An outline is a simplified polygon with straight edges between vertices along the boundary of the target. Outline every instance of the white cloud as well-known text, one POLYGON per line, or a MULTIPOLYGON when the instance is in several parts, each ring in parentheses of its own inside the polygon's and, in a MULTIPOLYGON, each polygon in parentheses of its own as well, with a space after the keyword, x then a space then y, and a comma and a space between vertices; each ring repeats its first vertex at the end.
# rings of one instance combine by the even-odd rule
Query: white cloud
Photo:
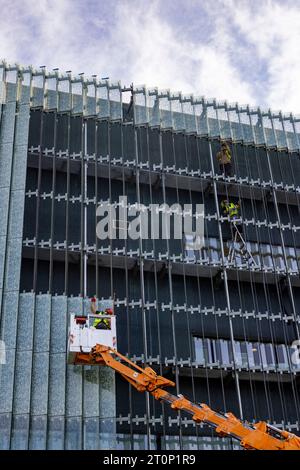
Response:
POLYGON ((255 48, 256 54, 256 60, 263 60, 265 64, 265 77, 262 77, 265 87, 263 99, 265 103, 274 109, 282 109, 286 111, 300 112, 300 90, 299 86, 300 66, 300 56, 299 52, 300 38, 300 2, 281 2, 268 0, 260 3, 259 7, 255 10, 247 3, 241 4, 239 8, 231 7, 231 13, 233 21, 239 28, 244 36, 245 40, 255 48))
POLYGON ((109 76, 113 79, 121 79, 123 84, 135 83, 202 95, 244 103, 269 105, 274 108, 296 111, 300 111, 300 91, 298 85, 300 66, 299 43, 300 5, 268 0, 250 2, 239 0, 216 0, 213 5, 210 0, 182 2, 182 8, 188 8, 193 17, 184 23, 174 20, 161 13, 162 0, 127 0, 115 1, 101 0, 87 2, 82 0, 22 0, 12 0, 8 9, 6 0, 0 0, 0 57, 26 64, 47 65, 49 69, 59 67, 62 72, 71 69, 74 73, 85 72, 87 76, 96 73, 99 77, 109 76), (192 36, 198 21, 204 14, 208 15, 210 27, 208 35, 198 39, 192 36), (243 67, 246 62, 250 71, 247 75, 243 67), (260 75, 253 73, 259 67, 260 75))

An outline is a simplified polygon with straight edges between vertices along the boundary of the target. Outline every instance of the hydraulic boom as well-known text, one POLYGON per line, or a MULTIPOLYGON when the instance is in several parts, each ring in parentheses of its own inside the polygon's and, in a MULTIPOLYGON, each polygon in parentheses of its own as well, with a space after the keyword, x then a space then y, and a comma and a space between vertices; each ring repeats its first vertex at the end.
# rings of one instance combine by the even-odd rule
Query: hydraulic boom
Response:
POLYGON ((289 432, 280 430, 262 421, 254 424, 247 423, 240 420, 231 413, 221 413, 213 411, 210 407, 205 404, 194 404, 182 395, 175 396, 164 390, 165 387, 175 386, 175 383, 161 376, 157 375, 155 371, 149 367, 141 368, 126 357, 121 355, 118 351, 107 346, 97 344, 89 353, 77 353, 77 359, 79 363, 105 365, 111 368, 117 372, 134 387, 141 392, 148 392, 153 395, 156 400, 169 404, 173 409, 187 412, 196 423, 205 423, 214 428, 215 432, 222 436, 230 436, 238 440, 242 447, 248 450, 300 450, 300 438, 289 432))

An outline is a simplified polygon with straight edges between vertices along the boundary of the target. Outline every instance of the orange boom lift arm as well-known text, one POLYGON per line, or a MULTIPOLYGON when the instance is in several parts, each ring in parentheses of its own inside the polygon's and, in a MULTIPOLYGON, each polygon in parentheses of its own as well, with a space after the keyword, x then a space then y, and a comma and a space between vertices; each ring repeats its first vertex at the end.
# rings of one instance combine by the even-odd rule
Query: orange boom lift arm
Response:
POLYGON ((221 413, 213 411, 210 407, 205 404, 195 404, 181 395, 176 396, 171 394, 163 389, 165 387, 175 386, 175 383, 161 376, 157 375, 155 371, 149 367, 143 369, 118 352, 118 351, 107 346, 97 344, 89 353, 79 353, 77 356, 77 361, 83 364, 91 364, 106 365, 117 372, 134 387, 141 392, 148 392, 153 395, 156 400, 169 404, 172 409, 184 411, 191 415, 193 420, 197 423, 204 423, 214 428, 215 432, 221 436, 229 436, 238 440, 243 448, 250 450, 300 450, 300 438, 293 434, 286 431, 282 431, 264 422, 260 422, 253 424, 241 421, 231 413, 221 413))

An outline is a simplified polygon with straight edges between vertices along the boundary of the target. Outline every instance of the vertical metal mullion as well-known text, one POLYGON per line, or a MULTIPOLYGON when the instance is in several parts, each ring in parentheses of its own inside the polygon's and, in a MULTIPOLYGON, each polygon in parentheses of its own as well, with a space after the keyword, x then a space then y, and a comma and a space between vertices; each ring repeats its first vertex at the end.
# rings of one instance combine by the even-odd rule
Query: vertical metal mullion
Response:
MULTIPOLYGON (((40 192, 42 165, 42 157, 41 153, 42 143, 42 127, 43 115, 41 112, 40 134, 40 138, 39 161, 38 166, 37 199, 36 215, 35 228, 35 236, 34 259, 33 286, 34 300, 34 311, 33 332, 33 336, 35 331, 36 315, 37 300, 36 299, 37 294, 36 289, 37 276, 38 258, 38 254, 37 241, 39 225, 39 208, 40 192)), ((30 441, 30 437, 31 425, 33 420, 32 411, 32 405, 33 383, 32 379, 33 375, 33 369, 35 352, 34 347, 34 340, 33 345, 31 364, 31 384, 30 389, 29 422, 29 427, 27 441, 27 449, 29 449, 30 441)))
MULTIPOLYGON (((172 332, 173 344, 175 360, 175 371, 176 393, 178 394, 180 393, 179 382, 179 374, 177 360, 177 350, 175 325, 174 314, 173 290, 172 283, 172 267, 170 259, 170 255, 169 242, 167 237, 166 241, 168 256, 167 260, 168 276, 170 296, 171 310, 171 316, 172 332)), ((162 137, 162 131, 160 127, 159 132, 160 154, 162 169, 162 185, 163 199, 163 203, 166 204, 166 187, 165 183, 164 162, 163 156, 162 137)), ((181 420, 181 413, 182 412, 178 411, 179 421, 180 422, 179 429, 179 437, 180 449, 184 448, 183 447, 182 435, 181 420)))
MULTIPOLYGON (((95 174, 94 172, 95 182, 95 227, 97 227, 97 215, 96 215, 98 204, 98 156, 97 158, 98 150, 98 131, 99 127, 98 126, 99 122, 97 120, 95 123, 95 157, 94 168, 95 174)), ((97 299, 99 296, 99 269, 98 246, 98 238, 95 230, 95 268, 96 286, 95 293, 97 299)))
POLYGON ((81 214, 80 221, 81 219, 80 242, 80 294, 83 299, 85 295, 85 246, 84 242, 85 238, 85 214, 84 205, 85 183, 85 179, 84 156, 84 152, 85 130, 83 118, 81 116, 81 150, 80 167, 81 189, 80 199, 81 201, 81 214))
MULTIPOLYGON (((127 352, 129 357, 131 356, 131 340, 130 329, 131 323, 130 319, 129 306, 128 304, 129 300, 129 291, 128 268, 128 237, 126 237, 124 241, 125 249, 125 280, 126 306, 126 310, 127 342, 128 348, 127 352)), ((123 195, 127 194, 126 193, 125 169, 124 164, 124 136, 122 131, 121 136, 121 147, 122 169, 122 183, 123 195)), ((130 417, 132 418, 133 414, 132 409, 133 397, 133 393, 132 386, 128 383, 129 399, 129 407, 130 417)), ((129 419, 130 435, 130 444, 131 450, 134 450, 134 441, 133 426, 132 419, 129 419)))
POLYGON ((83 219, 84 226, 83 237, 84 262, 83 283, 83 296, 84 300, 87 296, 88 288, 88 268, 87 235, 87 197, 88 195, 87 190, 87 186, 88 182, 87 177, 88 166, 87 159, 87 121, 83 120, 84 131, 83 160, 83 187, 84 189, 82 197, 83 197, 83 212, 84 210, 83 219))
MULTIPOLYGON (((193 399, 194 403, 196 400, 195 393, 194 372, 192 364, 192 354, 193 356, 191 336, 192 337, 190 325, 189 313, 187 309, 187 304, 188 300, 186 280, 186 267, 184 257, 183 260, 183 278, 184 288, 185 308, 187 327, 188 339, 190 358, 190 366, 192 386, 193 399)), ((185 152, 185 161, 187 169, 189 169, 189 165, 187 143, 187 136, 185 132, 183 135, 184 140, 185 152)), ((172 133, 172 140, 174 160, 175 167, 176 169, 176 151, 175 144, 176 134, 172 133)), ((193 203, 191 186, 189 176, 188 178, 189 183, 188 187, 190 203, 192 208, 192 217, 193 215, 193 203)), ((180 205, 180 200, 178 182, 178 176, 176 173, 176 189, 177 201, 180 205)), ((183 254, 185 250, 183 237, 181 240, 181 250, 183 254)), ((197 444, 198 446, 198 428, 196 425, 195 431, 196 429, 197 444)), ((223 380, 222 369, 221 372, 221 380, 223 385, 223 380)))
MULTIPOLYGON (((67 130, 67 159, 66 174, 67 178, 65 219, 66 220, 65 227, 65 260, 64 258, 65 266, 65 276, 64 293, 66 296, 66 310, 66 331, 68 331, 69 321, 69 301, 68 303, 69 287, 68 283, 69 281, 68 271, 69 251, 69 209, 70 187, 70 113, 68 113, 67 130)), ((65 366, 65 375, 66 379, 65 386, 65 404, 67 403, 68 387, 67 382, 68 378, 67 374, 68 368, 67 360, 65 366)), ((64 426, 65 431, 67 424, 66 407, 65 405, 64 426)), ((66 449, 66 432, 64 432, 64 449, 66 449)), ((66 349, 67 347, 68 341, 66 338, 66 349)), ((81 444, 83 440, 81 435, 81 444)))
MULTIPOLYGON (((160 325, 160 312, 158 298, 158 292, 157 271, 157 267, 155 247, 155 238, 152 239, 153 245, 153 251, 154 255, 153 259, 154 269, 154 282, 156 302, 156 315, 157 325, 158 341, 159 361, 160 375, 163 375, 162 366, 161 360, 162 360, 161 336, 160 325)), ((150 160, 149 137, 149 126, 147 126, 146 129, 147 147, 148 171, 149 190, 150 196, 150 204, 153 204, 152 185, 152 178, 150 160)), ((166 436, 165 423, 165 406, 163 402, 161 404, 162 406, 163 426, 163 433, 164 437, 166 436)))
POLYGON ((67 175, 66 200, 65 219, 65 257, 64 261, 65 265, 64 288, 65 293, 68 297, 69 293, 69 266, 68 268, 69 262, 69 209, 70 187, 70 113, 68 113, 67 132, 67 146, 68 144, 67 153, 67 165, 66 169, 67 175))
MULTIPOLYGON (((145 296, 144 273, 144 266, 143 251, 142 238, 140 233, 139 242, 139 257, 140 279, 141 300, 142 304, 141 306, 142 314, 143 337, 144 353, 146 363, 148 360, 147 329, 145 307, 145 296)), ((134 136, 135 152, 136 190, 137 200, 138 206, 139 208, 141 203, 140 192, 140 177, 138 163, 138 154, 137 133, 137 129, 134 125, 134 136)), ((146 417, 147 439, 147 445, 149 450, 151 450, 151 434, 149 421, 150 419, 150 399, 149 394, 146 394, 146 417)))
POLYGON ((50 247, 49 274, 49 293, 52 294, 53 280, 53 245, 54 229, 55 207, 56 184, 56 147, 57 125, 57 113, 55 110, 54 133, 54 151, 52 163, 52 193, 51 216, 51 220, 50 237, 51 243, 50 247))
MULTIPOLYGON (((111 141, 110 143, 111 137, 111 128, 112 122, 110 118, 109 117, 108 124, 108 157, 109 155, 108 162, 108 178, 109 200, 109 205, 113 204, 112 203, 112 198, 111 177, 111 141)), ((111 297, 113 298, 114 293, 113 292, 113 241, 110 236, 109 240, 110 252, 109 251, 110 259, 110 285, 111 297)))
POLYGON ((34 253, 34 257, 33 280, 33 291, 36 292, 37 284, 37 280, 38 258, 38 242, 39 224, 39 220, 40 198, 41 187, 42 167, 42 140, 43 118, 43 113, 41 113, 40 136, 40 143, 38 169, 37 193, 36 219, 35 222, 35 236, 34 253))
POLYGON ((223 243, 222 230, 220 222, 220 215, 218 198, 216 182, 214 169, 214 165, 211 145, 211 141, 209 138, 209 150, 211 162, 211 166, 213 178, 213 185, 216 208, 218 227, 220 242, 222 262, 222 270, 225 289, 226 300, 228 312, 231 345, 232 347, 232 354, 234 365, 234 375, 239 408, 240 418, 243 419, 243 412, 239 380, 239 375, 236 366, 236 353, 235 349, 234 340, 233 326, 231 316, 231 308, 229 291, 228 282, 227 271, 225 265, 224 247, 223 243))

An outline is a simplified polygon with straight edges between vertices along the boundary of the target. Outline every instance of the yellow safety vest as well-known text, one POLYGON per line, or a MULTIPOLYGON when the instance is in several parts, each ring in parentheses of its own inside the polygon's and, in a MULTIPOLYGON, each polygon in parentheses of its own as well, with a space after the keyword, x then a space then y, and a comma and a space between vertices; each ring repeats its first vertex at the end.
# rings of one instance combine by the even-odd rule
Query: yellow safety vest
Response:
POLYGON ((236 204, 232 203, 222 203, 222 207, 224 208, 224 212, 225 210, 226 214, 228 214, 230 218, 234 218, 233 217, 238 215, 238 206, 236 204))
POLYGON ((229 149, 227 149, 226 148, 225 153, 228 163, 231 161, 231 153, 229 149))
POLYGON ((110 326, 109 320, 106 318, 97 318, 94 320, 93 327, 95 327, 102 322, 108 327, 110 326))

